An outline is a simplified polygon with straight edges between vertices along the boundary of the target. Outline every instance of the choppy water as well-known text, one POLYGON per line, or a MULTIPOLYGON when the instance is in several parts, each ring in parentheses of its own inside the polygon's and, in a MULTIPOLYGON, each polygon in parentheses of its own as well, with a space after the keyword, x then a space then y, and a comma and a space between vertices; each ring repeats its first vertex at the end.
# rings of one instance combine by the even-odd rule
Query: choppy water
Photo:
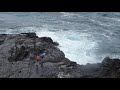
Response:
POLYGON ((56 41, 61 45, 57 46, 64 52, 66 57, 73 61, 75 61, 80 64, 93 63, 101 62, 104 57, 107 56, 114 57, 118 57, 119 59, 120 53, 120 13, 118 12, 0 12, 0 33, 11 33, 32 32, 36 32, 39 37, 45 36, 50 37, 55 41, 56 41))

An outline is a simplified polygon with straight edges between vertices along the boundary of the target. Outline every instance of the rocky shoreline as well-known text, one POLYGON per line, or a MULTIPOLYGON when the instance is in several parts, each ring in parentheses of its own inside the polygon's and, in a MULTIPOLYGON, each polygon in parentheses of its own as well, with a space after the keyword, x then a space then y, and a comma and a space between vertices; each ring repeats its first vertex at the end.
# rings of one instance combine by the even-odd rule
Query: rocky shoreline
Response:
POLYGON ((22 33, 20 34, 0 34, 0 78, 119 78, 120 76, 120 59, 111 59, 108 57, 105 58, 101 63, 93 64, 80 65, 75 62, 68 60, 70 59, 65 58, 65 54, 56 46, 60 45, 56 42, 52 42, 54 41, 49 37, 40 37, 40 38, 36 36, 36 33, 22 33), (38 72, 36 72, 36 66, 34 61, 32 57, 32 53, 43 50, 43 48, 46 52, 46 55, 43 61, 44 68, 41 68, 41 66, 38 66, 38 72))

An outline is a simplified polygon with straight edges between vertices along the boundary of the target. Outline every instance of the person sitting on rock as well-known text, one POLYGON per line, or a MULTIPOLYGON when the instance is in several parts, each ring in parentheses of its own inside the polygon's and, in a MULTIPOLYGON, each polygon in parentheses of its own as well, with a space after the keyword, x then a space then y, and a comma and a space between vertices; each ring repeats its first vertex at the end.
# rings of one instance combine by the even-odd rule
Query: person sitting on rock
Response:
POLYGON ((40 57, 39 53, 35 53, 34 58, 35 60, 41 64, 41 68, 43 68, 43 64, 41 56, 40 57))

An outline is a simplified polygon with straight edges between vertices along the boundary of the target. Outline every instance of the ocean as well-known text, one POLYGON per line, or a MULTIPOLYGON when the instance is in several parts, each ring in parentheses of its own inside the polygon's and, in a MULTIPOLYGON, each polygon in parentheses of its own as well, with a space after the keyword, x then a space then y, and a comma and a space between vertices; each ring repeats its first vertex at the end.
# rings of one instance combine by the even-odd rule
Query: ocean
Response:
POLYGON ((84 65, 88 63, 97 63, 101 62, 104 58, 108 56, 111 58, 119 58, 120 56, 120 13, 118 12, 0 12, 0 34, 14 34, 26 32, 36 32, 39 37, 44 37, 42 36, 51 37, 56 43, 56 40, 59 44, 58 48, 64 52, 65 53, 65 57, 80 64, 84 65))

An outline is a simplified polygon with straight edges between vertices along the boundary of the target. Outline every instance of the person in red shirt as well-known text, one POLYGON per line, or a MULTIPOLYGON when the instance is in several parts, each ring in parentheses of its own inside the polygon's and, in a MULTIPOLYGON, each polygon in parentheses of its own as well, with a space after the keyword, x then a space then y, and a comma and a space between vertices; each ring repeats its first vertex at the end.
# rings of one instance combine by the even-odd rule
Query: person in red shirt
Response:
POLYGON ((43 64, 42 59, 39 54, 40 53, 35 53, 34 59, 41 64, 42 69, 43 68, 43 64))

